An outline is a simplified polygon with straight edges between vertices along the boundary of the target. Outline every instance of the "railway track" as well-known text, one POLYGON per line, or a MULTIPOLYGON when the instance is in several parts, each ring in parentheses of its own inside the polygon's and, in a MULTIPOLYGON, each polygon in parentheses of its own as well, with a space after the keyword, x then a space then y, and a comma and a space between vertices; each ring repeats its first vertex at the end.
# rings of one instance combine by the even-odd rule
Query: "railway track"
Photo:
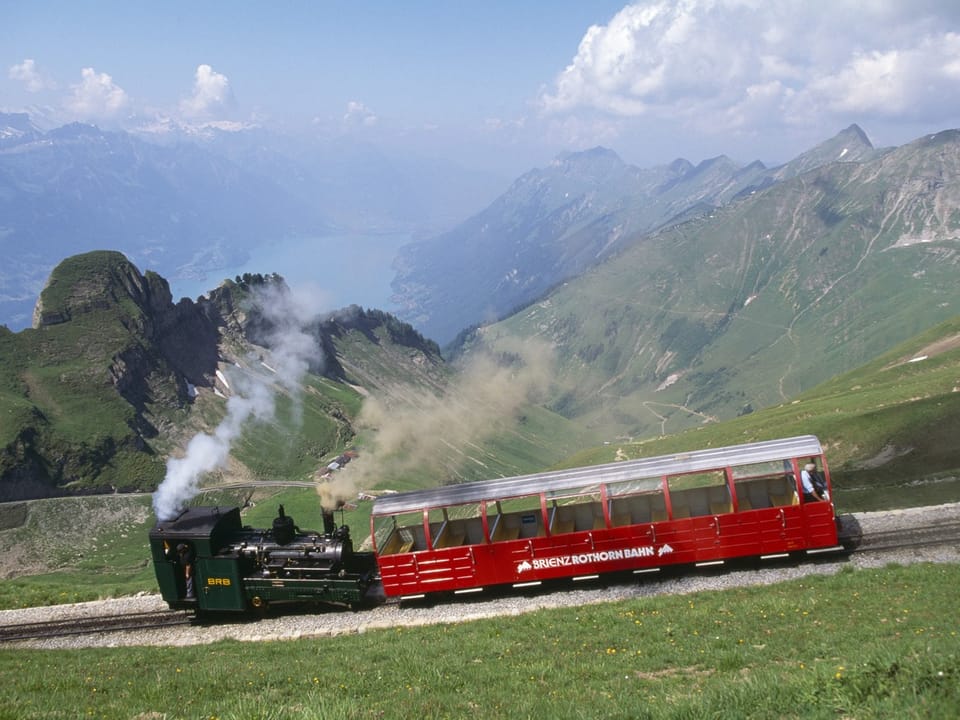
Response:
POLYGON ((183 612, 165 610, 161 611, 115 615, 102 615, 66 618, 38 622, 20 623, 12 625, 0 625, 0 644, 19 641, 87 635, 98 635, 114 632, 163 628, 189 624, 192 620, 191 616, 183 612))
POLYGON ((926 525, 871 532, 867 534, 860 534, 845 524, 842 526, 839 539, 844 548, 852 553, 894 551, 915 548, 943 545, 960 545, 960 521, 950 519, 926 525))

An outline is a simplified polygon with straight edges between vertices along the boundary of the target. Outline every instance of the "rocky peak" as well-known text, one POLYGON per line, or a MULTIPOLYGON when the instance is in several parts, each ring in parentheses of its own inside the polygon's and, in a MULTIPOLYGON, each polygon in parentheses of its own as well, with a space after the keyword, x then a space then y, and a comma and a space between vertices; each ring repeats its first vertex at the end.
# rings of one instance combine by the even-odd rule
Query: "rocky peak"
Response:
POLYGON ((145 276, 121 253, 113 251, 94 251, 65 259, 53 270, 35 306, 33 321, 34 328, 63 323, 90 312, 124 306, 125 300, 130 300, 146 318, 157 318, 172 309, 172 297, 167 280, 150 271, 145 276))
POLYGON ((830 139, 801 154, 794 159, 776 169, 774 175, 777 180, 785 180, 811 170, 817 169, 835 162, 861 162, 868 161, 876 157, 878 153, 860 127, 854 123, 830 139))
POLYGON ((33 140, 41 134, 39 129, 32 122, 28 114, 24 113, 0 113, 0 148, 12 146, 33 140))
POLYGON ((872 144, 865 132, 855 123, 839 133, 835 138, 838 139, 853 141, 856 145, 863 146, 867 148, 873 148, 872 144))
POLYGON ((562 153, 551 163, 551 167, 561 170, 564 174, 574 174, 581 177, 592 177, 598 179, 604 178, 623 169, 624 163, 614 151, 600 146, 583 151, 562 153))

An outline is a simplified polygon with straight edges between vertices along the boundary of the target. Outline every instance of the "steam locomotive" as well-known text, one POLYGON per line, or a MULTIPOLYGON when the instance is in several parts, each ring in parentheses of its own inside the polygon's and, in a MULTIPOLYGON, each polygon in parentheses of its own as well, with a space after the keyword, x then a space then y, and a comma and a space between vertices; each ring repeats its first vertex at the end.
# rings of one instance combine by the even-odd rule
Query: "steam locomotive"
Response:
POLYGON ((152 558, 161 595, 171 608, 193 610, 199 614, 207 612, 243 612, 265 609, 269 604, 305 602, 360 607, 375 600, 370 594, 379 576, 374 553, 354 552, 348 526, 337 527, 332 512, 324 511, 322 532, 299 529, 281 505, 270 529, 255 529, 241 524, 240 508, 190 507, 172 519, 158 522, 149 535, 152 558))
POLYGON ((829 471, 820 440, 810 435, 548 472, 379 496, 371 506, 371 553, 354 551, 348 527, 337 527, 332 512, 324 511, 324 533, 301 531, 281 509, 270 530, 242 527, 238 508, 195 507, 170 520, 159 522, 149 536, 160 592, 172 608, 240 612, 277 602, 304 601, 360 606, 388 597, 415 598, 442 593, 471 593, 489 587, 527 587, 554 580, 591 578, 618 572, 646 573, 670 566, 716 565, 736 558, 811 555, 841 550, 829 471))

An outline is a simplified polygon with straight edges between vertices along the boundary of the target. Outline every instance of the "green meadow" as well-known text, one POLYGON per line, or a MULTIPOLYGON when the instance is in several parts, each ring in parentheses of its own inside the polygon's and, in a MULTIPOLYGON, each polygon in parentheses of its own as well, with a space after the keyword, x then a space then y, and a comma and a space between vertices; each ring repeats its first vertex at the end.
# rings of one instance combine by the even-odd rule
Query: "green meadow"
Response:
POLYGON ((960 581, 960 566, 919 564, 870 570, 845 569, 833 576, 814 576, 770 586, 647 598, 465 623, 377 630, 355 635, 257 643, 224 642, 192 647, 67 650, 0 649, 0 677, 4 690, 0 718, 275 719, 418 718, 676 718, 949 718, 960 708, 960 605, 955 589, 960 581))

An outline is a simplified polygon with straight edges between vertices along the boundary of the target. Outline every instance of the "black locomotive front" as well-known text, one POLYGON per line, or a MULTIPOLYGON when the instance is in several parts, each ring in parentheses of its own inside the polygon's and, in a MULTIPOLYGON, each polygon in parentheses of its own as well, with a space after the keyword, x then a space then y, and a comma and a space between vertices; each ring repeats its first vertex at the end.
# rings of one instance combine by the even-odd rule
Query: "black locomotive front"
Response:
POLYGON ((300 530, 281 506, 271 529, 257 529, 242 526, 239 508, 196 507, 187 509, 173 520, 158 522, 150 534, 151 551, 161 594, 171 608, 195 608, 199 611, 244 611, 280 602, 308 602, 354 606, 365 603, 378 575, 373 553, 355 553, 348 527, 336 527, 332 513, 324 512, 324 532, 300 530))

